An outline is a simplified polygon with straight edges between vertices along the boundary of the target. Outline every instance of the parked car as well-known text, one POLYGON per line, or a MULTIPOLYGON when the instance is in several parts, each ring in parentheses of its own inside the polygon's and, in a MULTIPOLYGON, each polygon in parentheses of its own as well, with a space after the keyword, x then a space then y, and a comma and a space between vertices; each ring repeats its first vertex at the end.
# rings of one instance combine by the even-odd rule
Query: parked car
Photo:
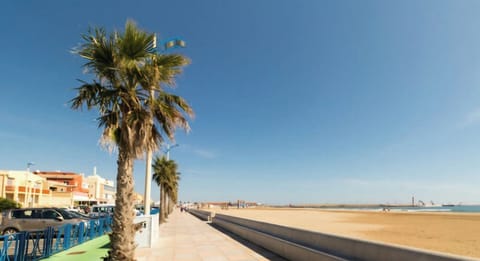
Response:
POLYGON ((82 220, 87 220, 96 219, 95 217, 91 217, 87 215, 83 214, 79 212, 76 212, 71 210, 67 210, 71 215, 77 218, 84 219, 82 220))
POLYGON ((96 226, 100 224, 98 218, 99 220, 100 216, 96 216, 92 217, 89 216, 78 212, 70 211, 69 212, 70 214, 76 218, 78 218, 82 220, 86 223, 85 226, 87 229, 91 227, 89 226, 92 224, 96 225, 96 226), (90 222, 93 220, 94 220, 94 223, 90 222))
MULTIPOLYGON (((102 217, 113 216, 114 211, 115 209, 115 205, 113 204, 101 204, 97 205, 93 205, 91 208, 91 212, 87 215, 89 215, 89 217, 96 218, 102 217)), ((131 210, 134 212, 136 216, 139 216, 140 215, 140 211, 136 209, 131 210)))
POLYGON ((100 217, 113 216, 115 205, 111 204, 101 204, 99 205, 93 205, 89 214, 89 217, 97 218, 100 217))
MULTIPOLYGON (((137 209, 136 214, 137 216, 142 215, 144 215, 144 205, 137 204, 135 207, 136 211, 137 209)), ((151 207, 150 210, 150 215, 158 214, 159 212, 159 208, 157 207, 151 207)))
POLYGON ((20 231, 37 231, 45 229, 48 227, 58 227, 67 224, 77 224, 81 222, 87 223, 86 221, 80 218, 74 216, 67 211, 59 208, 27 208, 23 209, 14 209, 3 211, 2 214, 0 224, 0 230, 3 235, 16 233, 20 231))
POLYGON ((90 207, 86 205, 82 205, 78 207, 80 211, 78 211, 84 214, 87 214, 88 215, 90 211, 90 207))
POLYGON ((150 213, 151 215, 158 214, 159 214, 159 208, 157 207, 152 207, 150 213))

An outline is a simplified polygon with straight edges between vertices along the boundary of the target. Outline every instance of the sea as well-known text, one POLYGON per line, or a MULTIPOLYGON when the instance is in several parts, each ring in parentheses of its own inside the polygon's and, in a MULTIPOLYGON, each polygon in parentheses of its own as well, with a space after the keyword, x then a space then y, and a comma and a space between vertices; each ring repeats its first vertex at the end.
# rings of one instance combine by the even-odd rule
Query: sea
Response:
POLYGON ((419 206, 411 207, 403 206, 373 207, 355 207, 350 206, 346 207, 324 208, 326 209, 343 210, 351 210, 374 211, 383 211, 406 212, 451 212, 474 213, 480 213, 480 205, 459 205, 447 206, 419 206))

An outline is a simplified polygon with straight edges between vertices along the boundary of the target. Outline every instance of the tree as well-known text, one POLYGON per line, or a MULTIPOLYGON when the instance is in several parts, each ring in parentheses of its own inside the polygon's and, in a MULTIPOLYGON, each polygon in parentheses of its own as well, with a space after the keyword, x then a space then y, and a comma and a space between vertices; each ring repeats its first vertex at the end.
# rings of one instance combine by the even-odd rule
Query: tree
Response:
POLYGON ((5 210, 12 209, 20 208, 21 206, 21 204, 11 199, 5 198, 0 198, 0 212, 5 210))
POLYGON ((177 165, 174 161, 170 165, 171 169, 170 171, 170 175, 168 179, 168 183, 166 183, 164 187, 166 196, 165 203, 165 208, 166 218, 173 211, 173 207, 175 203, 178 199, 178 188, 180 177, 180 172, 177 172, 177 165))
POLYGON ((172 182, 171 185, 166 188, 167 196, 168 194, 168 199, 167 216, 173 212, 173 208, 176 203, 178 200, 178 189, 180 177, 180 172, 176 172, 175 178, 172 182))
POLYGON ((167 198, 171 199, 170 205, 177 201, 178 189, 178 182, 180 178, 180 174, 177 170, 179 166, 172 160, 168 160, 164 157, 156 157, 152 166, 153 168, 153 174, 152 178, 157 184, 160 188, 160 223, 163 223, 169 213, 168 208, 167 198))
POLYGON ((134 194, 133 164, 135 159, 142 157, 144 151, 157 149, 163 140, 163 136, 173 139, 175 129, 179 127, 188 130, 189 126, 187 120, 187 116, 193 116, 193 111, 185 100, 178 96, 165 92, 164 86, 174 86, 176 76, 182 72, 182 68, 189 63, 188 59, 180 55, 166 55, 158 54, 154 47, 155 35, 141 30, 131 21, 127 21, 124 32, 113 32, 109 34, 102 28, 94 28, 89 30, 87 34, 82 35, 83 43, 75 51, 78 55, 87 60, 84 66, 87 71, 95 76, 91 82, 82 81, 82 85, 77 88, 77 96, 70 101, 73 109, 97 109, 99 113, 99 128, 103 128, 102 143, 110 149, 117 149, 117 189, 111 236, 111 251, 106 259, 115 260, 134 260, 135 252, 134 235, 136 231, 133 222, 134 194), (156 91, 159 95, 150 95, 156 91))

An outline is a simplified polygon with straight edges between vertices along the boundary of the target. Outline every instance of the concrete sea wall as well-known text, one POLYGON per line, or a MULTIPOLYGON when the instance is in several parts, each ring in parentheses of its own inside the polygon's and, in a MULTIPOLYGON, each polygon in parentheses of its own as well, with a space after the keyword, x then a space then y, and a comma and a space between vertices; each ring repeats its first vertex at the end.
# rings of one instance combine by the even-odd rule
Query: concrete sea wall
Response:
POLYGON ((348 260, 383 261, 387 260, 392 261, 403 261, 407 260, 424 261, 480 260, 480 259, 445 254, 437 252, 423 250, 356 239, 288 227, 241 218, 220 214, 213 215, 211 212, 202 210, 189 210, 189 212, 203 220, 210 220, 214 225, 239 236, 253 243, 263 247, 276 254, 291 260, 348 260))

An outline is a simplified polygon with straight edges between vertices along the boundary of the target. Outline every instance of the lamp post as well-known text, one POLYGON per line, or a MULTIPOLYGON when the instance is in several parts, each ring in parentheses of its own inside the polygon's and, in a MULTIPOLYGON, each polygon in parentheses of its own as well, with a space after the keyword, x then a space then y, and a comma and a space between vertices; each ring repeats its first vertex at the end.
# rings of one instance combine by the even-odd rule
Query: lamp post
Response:
POLYGON ((167 161, 169 160, 169 158, 170 150, 174 148, 179 146, 179 144, 172 144, 174 145, 167 144, 166 147, 167 148, 163 151, 165 152, 167 161))
POLYGON ((149 150, 147 150, 146 161, 146 168, 145 185, 144 206, 144 215, 148 216, 149 214, 150 216, 150 207, 151 201, 150 203, 151 187, 152 167, 152 152, 149 148, 149 150))
POLYGON ((27 165, 27 171, 25 177, 25 205, 26 207, 28 203, 29 191, 29 186, 28 186, 30 171, 30 167, 34 165, 36 165, 32 162, 28 162, 27 165))
MULTIPOLYGON (((151 182, 152 176, 152 152, 149 148, 146 153, 146 169, 145 182, 144 205, 144 215, 150 215, 151 182)), ((186 42, 178 38, 171 38, 161 42, 160 52, 164 52, 169 49, 182 48, 186 47, 186 42)), ((157 38, 155 33, 153 41, 153 48, 157 49, 157 38)), ((153 100, 155 96, 154 90, 150 90, 150 96, 153 100)), ((168 158, 168 152, 167 154, 167 160, 168 158)))

